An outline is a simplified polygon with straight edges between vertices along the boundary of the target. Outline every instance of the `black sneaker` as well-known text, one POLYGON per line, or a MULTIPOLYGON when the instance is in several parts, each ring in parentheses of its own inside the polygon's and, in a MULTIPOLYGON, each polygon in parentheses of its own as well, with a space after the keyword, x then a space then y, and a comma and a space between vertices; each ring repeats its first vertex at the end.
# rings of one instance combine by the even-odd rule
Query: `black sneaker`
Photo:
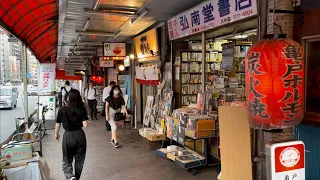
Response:
POLYGON ((114 144, 114 147, 117 148, 121 145, 118 144, 118 142, 114 144))
POLYGON ((115 141, 113 140, 111 140, 111 145, 112 143, 115 147, 115 141))
POLYGON ((111 131, 111 128, 106 128, 106 131, 111 131))

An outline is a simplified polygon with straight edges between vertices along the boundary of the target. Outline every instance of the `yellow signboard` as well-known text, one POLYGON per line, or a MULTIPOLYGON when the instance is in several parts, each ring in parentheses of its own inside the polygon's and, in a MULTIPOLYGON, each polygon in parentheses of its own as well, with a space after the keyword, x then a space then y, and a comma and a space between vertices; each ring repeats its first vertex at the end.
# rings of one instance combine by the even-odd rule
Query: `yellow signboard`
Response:
POLYGON ((149 31, 134 38, 135 51, 137 55, 138 59, 143 59, 155 56, 160 56, 160 54, 157 37, 157 33, 156 29, 153 29, 149 31))

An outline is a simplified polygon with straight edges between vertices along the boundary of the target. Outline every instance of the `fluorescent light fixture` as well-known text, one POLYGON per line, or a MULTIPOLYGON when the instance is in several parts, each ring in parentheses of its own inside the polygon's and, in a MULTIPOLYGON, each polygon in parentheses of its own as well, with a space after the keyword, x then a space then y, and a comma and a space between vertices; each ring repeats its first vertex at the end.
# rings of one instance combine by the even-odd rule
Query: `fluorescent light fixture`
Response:
POLYGON ((104 32, 90 31, 78 31, 77 29, 76 33, 83 35, 93 35, 102 36, 106 36, 113 37, 114 35, 114 33, 104 32))
POLYGON ((145 10, 140 14, 139 13, 138 17, 134 18, 131 18, 130 23, 133 24, 138 20, 140 19, 148 13, 147 9, 145 10))
POLYGON ((77 42, 80 42, 81 38, 81 35, 78 35, 77 42))
POLYGON ((222 40, 229 39, 235 36, 231 34, 223 36, 221 36, 214 39, 216 40, 222 40))
POLYGON ((94 10, 98 9, 99 5, 101 0, 96 0, 96 1, 93 8, 94 10))
POLYGON ((83 31, 86 31, 90 23, 90 19, 89 17, 86 21, 85 25, 84 26, 83 31))
POLYGON ((249 37, 246 35, 238 35, 234 36, 236 39, 243 39, 249 37))
POLYGON ((114 39, 115 39, 123 32, 121 30, 117 30, 114 34, 113 40, 114 39))
POLYGON ((86 8, 84 8, 84 12, 88 14, 106 15, 113 15, 120 16, 135 17, 135 18, 138 16, 130 12, 129 13, 127 12, 114 12, 106 10, 94 10, 86 8))

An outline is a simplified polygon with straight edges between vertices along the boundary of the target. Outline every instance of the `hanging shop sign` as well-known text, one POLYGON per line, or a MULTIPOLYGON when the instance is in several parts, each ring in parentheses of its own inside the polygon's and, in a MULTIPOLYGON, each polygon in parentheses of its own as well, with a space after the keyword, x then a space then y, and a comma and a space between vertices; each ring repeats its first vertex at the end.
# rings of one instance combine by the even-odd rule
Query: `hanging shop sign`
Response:
POLYGON ((99 57, 99 63, 100 67, 112 67, 113 68, 114 67, 114 63, 112 58, 110 57, 99 57))
POLYGON ((201 32, 231 23, 250 17, 257 15, 257 7, 256 0, 210 0, 202 3, 189 10, 188 10, 177 15, 167 21, 169 33, 170 40, 173 40, 190 35, 201 32))
POLYGON ((55 79, 58 80, 82 80, 82 76, 80 75, 75 75, 69 76, 65 74, 67 74, 65 70, 56 70, 56 75, 55 79))
POLYGON ((41 95, 50 95, 53 90, 54 92, 54 84, 56 68, 56 64, 52 63, 41 63, 40 66, 38 82, 39 82, 38 87, 38 94, 41 95))
POLYGON ((159 80, 158 71, 157 65, 151 65, 147 66, 143 66, 143 67, 136 66, 136 79, 138 83, 148 85, 157 85, 159 84, 159 80))
POLYGON ((305 144, 301 141, 292 141, 288 142, 274 143, 269 143, 266 145, 267 165, 267 173, 268 171, 267 178, 269 180, 305 180, 305 144))
POLYGON ((104 56, 126 56, 126 47, 125 43, 104 43, 104 56))
POLYGON ((296 41, 285 39, 274 39, 272 40, 263 40, 253 45, 249 50, 245 61, 246 65, 246 92, 248 112, 248 116, 250 121, 251 127, 261 129, 279 129, 291 127, 297 125, 302 121, 304 114, 304 54, 301 46, 296 41))
MULTIPOLYGON (((134 38, 134 41, 135 51, 137 55, 139 60, 143 59, 147 60, 148 58, 156 56, 160 56, 158 42, 157 37, 157 33, 156 29, 153 29, 149 31, 134 38)), ((159 60, 158 58, 157 60, 159 60)))

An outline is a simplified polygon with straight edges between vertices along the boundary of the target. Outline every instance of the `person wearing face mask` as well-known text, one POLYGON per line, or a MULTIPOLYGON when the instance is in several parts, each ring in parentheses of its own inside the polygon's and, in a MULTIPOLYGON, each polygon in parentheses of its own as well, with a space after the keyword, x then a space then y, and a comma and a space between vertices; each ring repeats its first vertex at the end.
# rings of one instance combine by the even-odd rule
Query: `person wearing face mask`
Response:
POLYGON ((125 104, 125 102, 122 96, 121 95, 121 90, 119 86, 115 85, 116 86, 113 86, 110 92, 110 96, 106 99, 105 109, 106 113, 106 121, 108 121, 111 127, 112 134, 111 139, 111 143, 115 146, 113 147, 118 148, 119 146, 119 144, 117 140, 116 132, 117 126, 114 118, 116 113, 120 113, 123 110, 128 118, 128 113, 125 104))

